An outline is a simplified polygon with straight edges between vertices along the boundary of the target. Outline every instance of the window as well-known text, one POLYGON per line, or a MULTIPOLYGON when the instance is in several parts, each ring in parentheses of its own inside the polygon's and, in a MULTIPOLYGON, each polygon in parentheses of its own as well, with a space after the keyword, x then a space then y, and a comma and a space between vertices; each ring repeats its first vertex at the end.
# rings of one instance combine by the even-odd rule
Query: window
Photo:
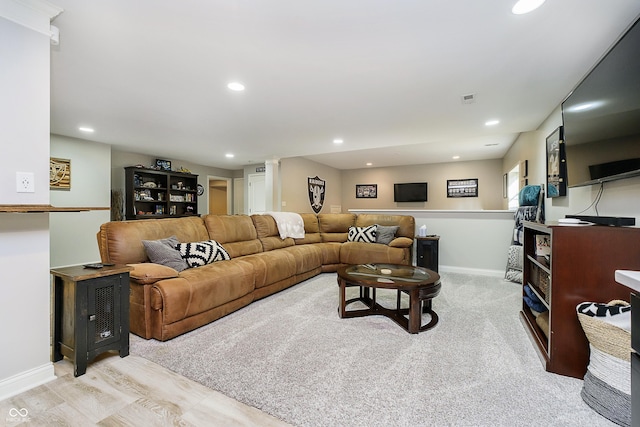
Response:
POLYGON ((507 175, 507 187, 508 209, 511 210, 516 210, 519 206, 520 177, 520 167, 518 163, 514 168, 509 171, 507 175))

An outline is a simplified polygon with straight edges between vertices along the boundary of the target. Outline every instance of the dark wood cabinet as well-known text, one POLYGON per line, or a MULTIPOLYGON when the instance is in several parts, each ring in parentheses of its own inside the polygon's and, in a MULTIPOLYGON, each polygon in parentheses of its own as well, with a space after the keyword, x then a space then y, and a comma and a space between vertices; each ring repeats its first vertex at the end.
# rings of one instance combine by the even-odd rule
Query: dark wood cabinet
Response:
POLYGON ((416 237, 416 265, 433 271, 438 272, 439 256, 438 252, 439 250, 439 236, 427 236, 425 237, 416 237))
POLYGON ((624 227, 562 225, 524 222, 524 258, 523 287, 527 284, 548 310, 548 322, 536 322, 538 315, 523 301, 520 317, 530 335, 547 371, 583 379, 589 360, 589 350, 588 341, 577 318, 576 306, 583 302, 608 302, 614 299, 629 300, 629 291, 615 282, 615 269, 640 270, 640 229, 624 227), (551 252, 547 258, 536 251, 536 241, 546 238, 551 252))
POLYGON ((134 219, 189 216, 198 214, 197 175, 193 174, 132 167, 125 167, 125 218, 129 220, 134 219))
POLYGON ((88 362, 103 352, 117 350, 121 358, 129 355, 129 272, 131 267, 122 265, 92 269, 76 266, 50 270, 54 278, 53 289, 53 338, 52 361, 59 361, 66 355, 74 364, 74 376, 84 375, 88 362))

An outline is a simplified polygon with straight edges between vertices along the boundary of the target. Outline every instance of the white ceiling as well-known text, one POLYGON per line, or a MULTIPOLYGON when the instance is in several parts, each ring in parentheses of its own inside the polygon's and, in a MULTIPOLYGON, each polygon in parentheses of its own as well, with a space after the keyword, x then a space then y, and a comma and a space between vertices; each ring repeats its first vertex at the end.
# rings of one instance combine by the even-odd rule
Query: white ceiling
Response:
POLYGON ((639 0, 549 0, 529 15, 513 15, 510 10, 516 0, 139 0, 49 0, 66 10, 52 23, 60 29, 60 44, 51 48, 51 132, 111 144, 118 149, 229 169, 274 158, 300 156, 341 169, 363 168, 370 161, 374 167, 451 161, 453 154, 464 160, 502 158, 520 132, 535 130, 640 13, 639 0), (231 92, 225 85, 234 79, 245 84, 245 92, 231 92), (90 136, 77 131, 82 124, 96 129, 90 136), (475 103, 463 104, 461 96, 475 93, 475 103), (500 119, 500 124, 489 128, 483 124, 489 119, 500 119), (334 138, 345 139, 339 147, 331 142, 334 138), (225 158, 225 153, 235 153, 234 159, 225 158))

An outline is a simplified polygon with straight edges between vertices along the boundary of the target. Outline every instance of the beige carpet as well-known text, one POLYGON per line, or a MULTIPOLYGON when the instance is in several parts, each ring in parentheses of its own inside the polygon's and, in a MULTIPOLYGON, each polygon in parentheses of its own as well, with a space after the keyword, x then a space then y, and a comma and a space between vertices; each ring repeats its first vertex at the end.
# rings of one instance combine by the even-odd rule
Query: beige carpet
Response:
MULTIPOLYGON (((498 278, 448 273, 442 275, 443 289, 432 305, 440 317, 440 323, 432 330, 411 336, 389 319, 382 317, 340 319, 337 312, 338 292, 335 274, 323 274, 258 302, 202 328, 164 343, 132 336, 131 353, 144 357, 209 387, 298 426, 533 426, 614 425, 587 407, 579 396, 583 381, 545 372, 518 318, 522 290, 518 285, 498 278)), ((389 293, 389 307, 395 303, 395 293, 389 293)))

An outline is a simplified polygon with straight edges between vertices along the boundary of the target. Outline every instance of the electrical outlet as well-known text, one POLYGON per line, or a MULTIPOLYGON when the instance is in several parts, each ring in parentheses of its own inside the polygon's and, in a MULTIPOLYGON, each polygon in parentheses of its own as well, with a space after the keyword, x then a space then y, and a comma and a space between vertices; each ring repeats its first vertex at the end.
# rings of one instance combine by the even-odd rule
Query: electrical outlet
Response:
POLYGON ((16 172, 16 183, 17 187, 16 188, 18 193, 31 193, 35 192, 34 177, 34 173, 24 172, 16 172))

